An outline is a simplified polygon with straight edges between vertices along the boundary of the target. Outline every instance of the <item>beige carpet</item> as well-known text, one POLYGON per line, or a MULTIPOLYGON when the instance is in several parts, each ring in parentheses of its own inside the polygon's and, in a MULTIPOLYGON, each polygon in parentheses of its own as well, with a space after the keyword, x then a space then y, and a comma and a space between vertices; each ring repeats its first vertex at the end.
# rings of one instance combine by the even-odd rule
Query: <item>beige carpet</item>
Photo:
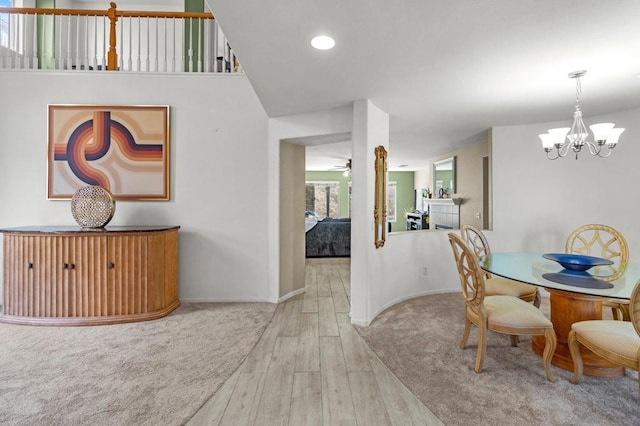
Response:
MULTIPOLYGON (((568 381, 571 375, 568 371, 553 367, 557 383, 546 382, 541 359, 532 352, 530 338, 522 337, 518 348, 511 347, 508 336, 490 333, 483 371, 477 375, 473 370, 477 346, 477 329, 473 328, 465 351, 458 347, 463 330, 464 306, 461 294, 454 293, 421 297, 403 302, 380 314, 369 327, 358 328, 359 332, 386 366, 437 416, 447 425, 640 425, 640 405, 636 371, 628 371, 624 377, 607 379, 584 376, 579 384, 573 385, 568 381)), ((548 312, 546 300, 541 309, 548 312)))
POLYGON ((0 424, 18 425, 179 425, 187 421, 211 396, 237 368, 256 343, 273 315, 276 305, 265 303, 228 303, 224 304, 184 304, 167 317, 154 321, 117 325, 86 327, 46 327, 0 324, 0 424))

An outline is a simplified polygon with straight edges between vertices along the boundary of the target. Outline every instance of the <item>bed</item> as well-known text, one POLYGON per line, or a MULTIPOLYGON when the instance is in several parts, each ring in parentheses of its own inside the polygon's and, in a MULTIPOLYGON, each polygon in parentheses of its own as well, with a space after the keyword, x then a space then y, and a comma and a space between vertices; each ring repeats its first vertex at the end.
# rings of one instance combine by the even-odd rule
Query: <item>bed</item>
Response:
POLYGON ((349 218, 328 218, 320 219, 307 217, 305 223, 306 257, 350 257, 351 224, 349 218))

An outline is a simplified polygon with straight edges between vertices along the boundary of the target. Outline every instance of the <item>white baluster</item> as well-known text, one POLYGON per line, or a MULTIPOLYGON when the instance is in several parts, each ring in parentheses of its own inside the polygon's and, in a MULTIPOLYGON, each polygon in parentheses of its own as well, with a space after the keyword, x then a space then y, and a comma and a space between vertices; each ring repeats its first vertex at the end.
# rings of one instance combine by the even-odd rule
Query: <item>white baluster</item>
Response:
POLYGON ((103 39, 103 44, 102 55, 103 53, 102 62, 102 70, 107 70, 108 65, 107 58, 108 51, 107 42, 107 35, 106 31, 108 20, 107 22, 107 17, 103 16, 103 34, 102 41, 103 39))
POLYGON ((83 67, 81 63, 80 54, 80 16, 76 16, 75 18, 76 28, 76 56, 75 61, 76 65, 76 69, 83 69, 83 67))
POLYGON ((173 45, 171 48, 171 72, 176 72, 176 18, 171 18, 171 41, 173 45))
POLYGON ((84 31, 83 54, 83 62, 87 70, 91 69, 89 57, 89 16, 85 14, 83 33, 84 31))
POLYGON ((192 26, 192 18, 189 18, 189 26, 188 24, 189 32, 189 44, 187 53, 188 55, 188 71, 191 72, 193 71, 193 37, 192 26))
POLYGON ((132 37, 133 39, 132 32, 132 24, 133 18, 128 18, 129 28, 129 41, 128 64, 128 70, 131 71, 132 69, 132 54, 133 56, 132 47, 132 37))
POLYGON ((230 47, 226 38, 227 37, 224 38, 225 42, 225 59, 224 64, 225 68, 225 72, 230 72, 231 70, 231 66, 230 62, 231 60, 231 56, 230 47))
POLYGON ((48 55, 50 54, 49 49, 46 48, 45 44, 45 40, 44 36, 47 32, 46 25, 49 20, 47 16, 43 14, 43 29, 40 35, 40 45, 43 47, 42 54, 44 62, 41 64, 43 69, 50 69, 51 60, 48 55))
POLYGON ((17 15, 12 15, 12 24, 13 28, 11 32, 13 33, 13 42, 9 46, 12 52, 12 68, 19 69, 20 67, 20 61, 18 49, 19 41, 19 20, 17 15))
POLYGON ((140 71, 140 66, 141 62, 140 55, 141 57, 140 48, 140 18, 138 15, 138 53, 136 56, 136 71, 140 71))
MULTIPOLYGON (((63 63, 64 65, 63 52, 63 46, 62 48, 63 42, 62 36, 63 30, 63 24, 62 15, 58 15, 59 17, 59 44, 60 45, 56 46, 58 51, 57 58, 57 65, 56 69, 62 69, 64 68, 63 63)), ((55 27, 54 30, 55 32, 55 27)))
POLYGON ((209 47, 210 24, 210 19, 208 19, 203 22, 204 28, 204 44, 203 49, 204 59, 203 57, 204 65, 204 72, 209 72, 210 67, 208 51, 209 47))
POLYGON ((16 68, 22 68, 22 62, 21 58, 22 50, 22 41, 23 37, 21 37, 21 24, 23 21, 21 15, 16 15, 14 20, 15 24, 15 44, 14 48, 16 53, 15 58, 16 68))
POLYGON ((37 26, 38 15, 34 13, 33 18, 33 37, 32 60, 32 69, 38 69, 38 64, 39 64, 38 60, 37 41, 38 40, 37 35, 38 35, 37 26))
POLYGON ((214 72, 219 72, 218 67, 218 41, 219 37, 218 32, 218 25, 217 20, 214 20, 213 42, 213 56, 212 58, 214 66, 214 72))
POLYGON ((167 73, 167 52, 168 48, 167 39, 167 18, 165 17, 163 18, 164 24, 164 56, 163 71, 167 73))
POLYGON ((198 72, 202 72, 203 71, 202 62, 202 43, 203 39, 202 28, 202 18, 198 18, 198 39, 197 37, 198 43, 198 72))
POLYGON ((29 25, 29 15, 21 15, 20 19, 22 24, 21 26, 22 28, 20 32, 21 36, 21 50, 22 64, 22 68, 29 69, 30 65, 30 59, 28 53, 27 46, 28 38, 27 34, 29 25))
MULTIPOLYGON (((0 60, 0 66, 3 68, 11 68, 11 64, 10 49, 0 49, 1 53, 0 60)), ((11 31, 7 36, 7 40, 8 46, 12 45, 10 44, 12 39, 11 31)))
POLYGON ((158 60, 159 52, 159 36, 158 34, 159 20, 158 18, 154 18, 155 28, 155 56, 154 60, 155 70, 157 73, 159 70, 159 64, 158 60))
POLYGON ((152 19, 148 18, 146 19, 147 23, 147 35, 146 42, 147 40, 146 53, 146 67, 145 69, 148 73, 150 70, 150 54, 151 56, 150 47, 150 28, 151 20, 152 19))
POLYGON ((176 31, 177 19, 173 17, 173 34, 172 38, 173 42, 173 52, 172 71, 176 73, 176 61, 178 60, 176 56, 176 31))
POLYGON ((116 48, 117 52, 119 48, 118 63, 117 69, 119 70, 123 70, 124 66, 124 45, 123 41, 124 41, 123 35, 124 31, 124 22, 121 20, 124 18, 120 18, 116 24, 117 25, 119 25, 120 33, 120 37, 117 43, 116 48))
POLYGON ((94 15, 93 32, 93 38, 94 44, 93 48, 92 65, 95 70, 99 69, 98 68, 97 65, 98 65, 97 60, 97 42, 98 38, 97 33, 98 29, 97 20, 97 15, 94 15))
POLYGON ((67 61, 66 66, 67 70, 72 68, 71 46, 71 16, 70 14, 67 18, 68 22, 67 31, 67 52, 66 50, 67 57, 67 61))

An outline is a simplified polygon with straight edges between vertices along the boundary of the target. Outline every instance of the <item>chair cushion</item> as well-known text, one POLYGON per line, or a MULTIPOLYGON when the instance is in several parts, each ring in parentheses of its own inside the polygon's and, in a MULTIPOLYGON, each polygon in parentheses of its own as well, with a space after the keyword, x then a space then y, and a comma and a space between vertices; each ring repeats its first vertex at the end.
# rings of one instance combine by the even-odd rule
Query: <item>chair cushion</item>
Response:
POLYGON ((502 295, 506 295, 516 297, 520 297, 526 295, 530 295, 536 293, 537 287, 533 285, 527 284, 501 277, 497 277, 493 277, 485 280, 485 296, 502 295))
POLYGON ((640 348, 640 339, 631 322, 612 320, 591 320, 572 323, 572 329, 579 335, 581 339, 585 339, 597 346, 637 364, 638 358, 638 351, 640 348))
POLYGON ((533 305, 513 296, 498 295, 496 296, 487 296, 484 300, 484 304, 490 326, 494 325, 507 328, 553 328, 551 321, 537 308, 533 305))

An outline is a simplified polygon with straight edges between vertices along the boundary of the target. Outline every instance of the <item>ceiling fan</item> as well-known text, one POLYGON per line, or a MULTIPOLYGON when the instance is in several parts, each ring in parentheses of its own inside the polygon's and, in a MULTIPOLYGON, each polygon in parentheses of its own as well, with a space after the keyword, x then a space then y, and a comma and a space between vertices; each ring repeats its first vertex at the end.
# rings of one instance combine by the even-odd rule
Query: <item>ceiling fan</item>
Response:
POLYGON ((347 176, 351 174, 351 159, 349 159, 344 166, 334 165, 334 167, 328 170, 331 171, 344 171, 345 176, 347 176))

